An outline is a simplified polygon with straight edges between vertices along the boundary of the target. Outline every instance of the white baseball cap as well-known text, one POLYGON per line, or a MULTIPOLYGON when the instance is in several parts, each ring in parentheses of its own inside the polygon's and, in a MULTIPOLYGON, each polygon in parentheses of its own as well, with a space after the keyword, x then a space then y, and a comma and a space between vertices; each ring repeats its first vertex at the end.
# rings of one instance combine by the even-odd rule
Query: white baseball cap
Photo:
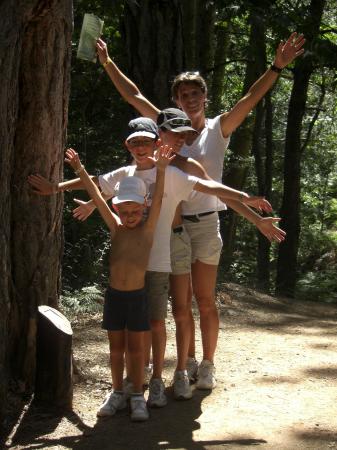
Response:
POLYGON ((115 204, 119 204, 125 202, 135 202, 140 204, 144 204, 145 200, 146 193, 146 185, 142 179, 134 176, 126 177, 116 186, 117 195, 113 198, 112 203, 115 204))

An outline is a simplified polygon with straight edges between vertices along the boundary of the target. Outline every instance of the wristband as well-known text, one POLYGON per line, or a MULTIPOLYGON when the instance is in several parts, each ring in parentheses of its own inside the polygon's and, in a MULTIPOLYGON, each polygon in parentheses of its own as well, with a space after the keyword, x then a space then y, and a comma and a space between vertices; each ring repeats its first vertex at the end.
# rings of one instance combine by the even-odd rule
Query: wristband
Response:
POLYGON ((281 73, 282 72, 282 68, 280 68, 276 66, 273 64, 270 66, 270 70, 277 73, 281 73))
POLYGON ((74 173, 77 175, 79 175, 85 168, 84 164, 83 166, 82 164, 78 169, 74 170, 74 173))
POLYGON ((103 67, 106 68, 107 66, 108 65, 113 62, 112 61, 109 56, 106 61, 103 63, 103 67))

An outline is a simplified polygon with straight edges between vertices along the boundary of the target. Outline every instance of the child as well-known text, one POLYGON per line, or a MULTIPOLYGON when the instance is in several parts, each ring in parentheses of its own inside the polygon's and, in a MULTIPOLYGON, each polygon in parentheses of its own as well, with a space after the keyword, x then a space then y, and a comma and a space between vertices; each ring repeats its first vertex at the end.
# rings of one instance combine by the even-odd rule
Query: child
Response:
POLYGON ((144 353, 143 348, 144 332, 150 329, 148 320, 147 299, 145 294, 144 283, 145 274, 153 241, 153 237, 161 207, 164 189, 165 169, 174 157, 167 146, 162 146, 154 157, 149 157, 157 167, 155 189, 147 220, 143 222, 143 214, 146 207, 146 187, 144 181, 134 176, 124 178, 120 183, 117 196, 113 200, 113 206, 119 217, 112 212, 102 197, 98 188, 88 175, 77 154, 73 149, 67 149, 65 161, 69 163, 80 178, 110 230, 112 249, 110 260, 110 271, 109 286, 106 292, 103 316, 103 328, 108 330, 113 391, 108 395, 97 413, 98 416, 112 416, 116 411, 126 407, 126 396, 123 392, 123 380, 125 341, 127 341, 130 376, 134 389, 130 399, 131 413, 131 421, 142 421, 147 420, 149 416, 142 390, 144 361, 144 353))

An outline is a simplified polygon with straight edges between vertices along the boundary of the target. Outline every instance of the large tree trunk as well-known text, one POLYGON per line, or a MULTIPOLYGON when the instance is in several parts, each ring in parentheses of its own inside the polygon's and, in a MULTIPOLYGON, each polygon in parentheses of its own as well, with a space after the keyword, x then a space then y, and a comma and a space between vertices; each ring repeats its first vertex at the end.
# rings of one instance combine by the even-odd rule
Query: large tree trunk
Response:
POLYGON ((281 210, 282 221, 280 226, 287 232, 287 238, 280 246, 277 267, 276 292, 281 295, 294 296, 297 277, 297 259, 300 231, 300 188, 301 166, 301 140, 302 122, 305 111, 309 81, 314 68, 313 64, 315 56, 314 47, 315 40, 318 36, 325 0, 312 0, 303 32, 307 39, 306 47, 311 49, 311 53, 295 61, 294 82, 289 105, 286 135, 284 169, 284 191, 281 210))
POLYGON ((125 6, 125 34, 128 59, 128 73, 130 77, 139 87, 147 98, 160 108, 165 108, 171 104, 170 83, 175 75, 183 70, 183 40, 181 18, 181 3, 177 0, 173 0, 169 2, 156 2, 152 0, 140 0, 136 2, 128 0, 125 6))
POLYGON ((60 260, 62 245, 62 196, 41 198, 31 193, 26 181, 29 174, 38 172, 50 179, 60 179, 63 171, 63 154, 66 132, 72 21, 72 2, 66 0, 12 1, 2 2, 0 9, 1 36, 0 43, 1 73, 2 87, 0 97, 0 126, 5 133, 1 133, 0 220, 1 233, 0 298, 0 375, 2 382, 0 386, 0 409, 6 402, 5 394, 9 377, 18 383, 21 390, 30 390, 34 381, 35 361, 35 341, 37 306, 41 304, 56 306, 60 287, 60 260))
MULTIPOLYGON (((237 162, 233 167, 229 168, 224 167, 224 174, 223 181, 225 184, 240 190, 242 189, 245 182, 248 170, 248 164, 245 162, 250 158, 254 123, 255 123, 254 115, 249 115, 246 119, 233 135, 230 145, 232 151, 237 162)), ((249 52, 254 59, 247 64, 243 90, 243 95, 245 95, 249 88, 262 74, 261 70, 256 62, 256 55, 262 49, 258 48, 260 35, 259 30, 261 17, 252 10, 250 17, 250 26, 251 24, 249 43, 249 52)), ((221 223, 221 232, 224 243, 221 264, 225 270, 229 268, 231 262, 234 249, 234 244, 237 222, 237 214, 230 212, 226 223, 221 223)))

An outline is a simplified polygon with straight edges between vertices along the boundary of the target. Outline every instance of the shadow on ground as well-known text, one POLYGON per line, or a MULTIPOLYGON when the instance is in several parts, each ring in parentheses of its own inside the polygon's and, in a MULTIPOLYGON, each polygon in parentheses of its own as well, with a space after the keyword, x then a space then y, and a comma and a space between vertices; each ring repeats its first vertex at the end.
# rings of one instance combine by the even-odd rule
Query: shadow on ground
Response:
MULTIPOLYGON (((60 446, 77 450, 107 449, 112 450, 152 450, 181 449, 196 450, 217 449, 236 446, 256 446, 267 442, 263 439, 258 439, 247 436, 236 436, 231 439, 198 441, 193 439, 193 432, 199 429, 200 425, 197 420, 202 415, 202 400, 209 395, 210 391, 195 391, 192 399, 184 402, 177 402, 171 399, 166 407, 161 409, 151 410, 151 417, 148 422, 140 423, 131 423, 128 410, 118 412, 114 417, 99 419, 93 427, 86 426, 77 414, 71 412, 60 415, 56 411, 46 410, 33 405, 28 409, 18 428, 8 444, 12 447, 42 449, 47 447, 60 446), (63 420, 68 420, 83 434, 69 435, 58 438, 49 437, 63 420)), ((230 430, 223 430, 227 435, 230 430)))

